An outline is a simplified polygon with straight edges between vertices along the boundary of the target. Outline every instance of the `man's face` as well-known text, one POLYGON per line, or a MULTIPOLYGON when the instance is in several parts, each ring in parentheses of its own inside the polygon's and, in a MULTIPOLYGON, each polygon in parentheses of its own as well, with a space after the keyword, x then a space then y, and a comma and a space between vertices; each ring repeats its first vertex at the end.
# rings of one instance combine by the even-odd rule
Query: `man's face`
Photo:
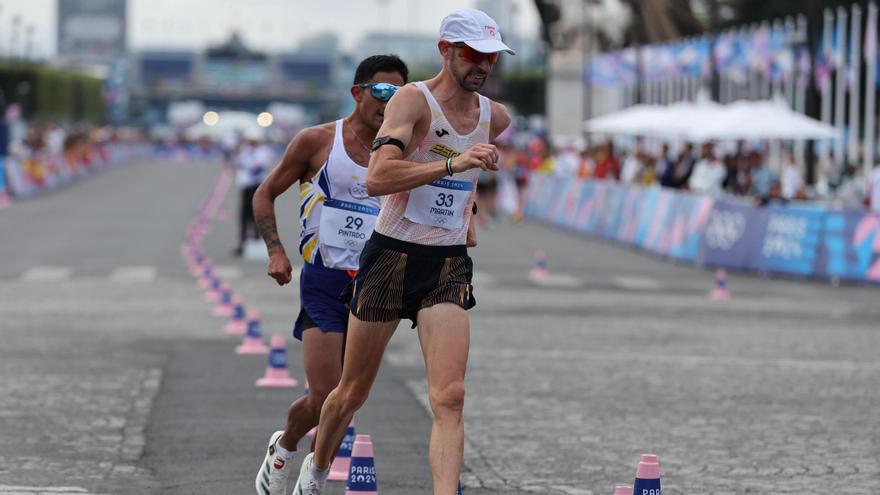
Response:
POLYGON ((463 44, 440 42, 445 44, 445 57, 448 62, 450 71, 454 78, 464 90, 475 92, 481 89, 494 65, 493 60, 497 61, 497 54, 485 54, 477 51, 463 44))
MULTIPOLYGON (((366 87, 352 86, 352 94, 356 102, 356 114, 367 127, 377 132, 383 123, 385 107, 388 101, 381 101, 372 95, 371 87, 366 87)), ((378 72, 366 83, 371 85, 381 83, 390 84, 399 87, 403 86, 405 82, 401 74, 397 72, 378 72)))

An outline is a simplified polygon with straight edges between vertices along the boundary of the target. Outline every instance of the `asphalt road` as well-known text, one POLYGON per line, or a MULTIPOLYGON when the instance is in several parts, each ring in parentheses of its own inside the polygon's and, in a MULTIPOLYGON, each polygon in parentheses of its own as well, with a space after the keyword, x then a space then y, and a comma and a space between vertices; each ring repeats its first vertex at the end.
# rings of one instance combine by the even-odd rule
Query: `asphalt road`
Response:
MULTIPOLYGON (((820 282, 731 276, 732 301, 708 301, 713 274, 700 268, 673 264, 637 251, 534 224, 514 225, 503 221, 480 233, 480 246, 473 251, 477 273, 466 412, 467 444, 463 480, 466 494, 606 494, 615 483, 631 482, 640 453, 653 452, 660 456, 665 491, 678 494, 789 493, 876 493, 880 488, 880 292, 876 288, 828 285, 820 282), (550 277, 539 285, 528 278, 534 251, 547 251, 550 277)), ((187 270, 179 251, 186 227, 210 189, 220 164, 143 162, 128 165, 0 211, 0 494, 250 494, 268 435, 282 424, 288 402, 303 390, 266 390, 253 386, 267 364, 265 358, 235 356, 236 339, 226 336, 187 270)), ((423 367, 415 334, 402 324, 392 343, 372 397, 358 417, 358 431, 373 436, 380 490, 383 495, 429 493, 426 449, 430 419, 426 409, 423 367)), ((281 289, 264 275, 264 264, 230 257, 237 224, 231 219, 215 222, 205 248, 248 305, 262 311, 264 332, 288 335, 298 309, 296 284, 281 289)), ((297 198, 291 193, 279 201, 279 224, 289 252, 295 250, 297 198)), ((290 343, 291 374, 302 379, 298 345, 290 343)), ((225 204, 234 213, 238 198, 232 189, 225 204)), ((337 483, 330 493, 345 492, 337 483)))

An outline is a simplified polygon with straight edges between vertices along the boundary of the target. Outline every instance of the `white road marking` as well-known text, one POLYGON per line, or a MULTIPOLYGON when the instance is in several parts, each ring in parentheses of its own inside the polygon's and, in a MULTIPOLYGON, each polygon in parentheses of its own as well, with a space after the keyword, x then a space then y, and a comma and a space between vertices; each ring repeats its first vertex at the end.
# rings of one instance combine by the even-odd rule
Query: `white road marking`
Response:
POLYGON ((632 290, 659 290, 661 286, 660 282, 653 278, 633 276, 616 276, 612 278, 612 282, 614 285, 623 289, 632 290))
POLYGON ((69 279, 72 272, 71 268, 67 267, 37 266, 29 269, 22 273, 20 277, 21 280, 27 282, 55 282, 69 279))
POLYGON ((85 488, 64 486, 54 487, 26 486, 0 485, 0 494, 11 495, 46 495, 50 494, 55 495, 87 495, 90 493, 85 488))
POLYGON ((151 282, 156 279, 157 271, 155 267, 147 266, 131 266, 127 267, 118 267, 112 271, 109 277, 112 282, 121 283, 142 283, 151 282))

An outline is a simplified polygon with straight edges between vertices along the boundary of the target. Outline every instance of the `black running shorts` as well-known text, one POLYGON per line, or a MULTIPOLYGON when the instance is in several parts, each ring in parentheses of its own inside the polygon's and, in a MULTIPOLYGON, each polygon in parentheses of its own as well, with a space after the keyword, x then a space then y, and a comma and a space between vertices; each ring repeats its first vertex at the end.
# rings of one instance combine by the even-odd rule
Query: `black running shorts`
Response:
POLYGON ((361 320, 375 322, 411 319, 414 329, 417 324, 417 314, 420 309, 443 303, 455 304, 467 310, 475 306, 472 283, 473 266, 465 245, 451 246, 428 246, 406 242, 374 232, 361 253, 359 272, 341 297, 348 303, 352 314, 361 320))

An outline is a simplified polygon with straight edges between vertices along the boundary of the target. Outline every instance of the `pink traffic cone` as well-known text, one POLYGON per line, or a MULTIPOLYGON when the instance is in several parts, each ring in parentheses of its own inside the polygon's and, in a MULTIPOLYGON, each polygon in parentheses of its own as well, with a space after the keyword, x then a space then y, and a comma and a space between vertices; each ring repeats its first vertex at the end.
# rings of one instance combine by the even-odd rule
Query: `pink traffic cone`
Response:
POLYGON ((660 466, 656 455, 652 454, 643 454, 637 467, 637 471, 633 488, 633 494, 640 494, 657 495, 661 494, 660 466))
POLYGON ((286 345, 284 337, 280 334, 275 333, 272 337, 271 342, 271 350, 269 356, 269 361, 263 378, 258 379, 255 384, 259 387, 294 387, 299 383, 295 379, 291 377, 287 366, 286 353, 286 345))
POLYGON ((224 328, 225 333, 231 335, 242 335, 246 332, 248 324, 245 318, 245 306, 240 302, 234 305, 230 316, 230 320, 227 323, 224 328))
POLYGON ((716 271, 715 278, 715 287, 710 292, 709 296, 711 300, 726 300, 730 299, 730 293, 727 287, 727 275, 725 270, 721 269, 716 271))
POLYGON ((235 350, 236 354, 245 355, 264 355, 269 353, 269 349, 263 342, 262 337, 261 324, 259 314, 256 310, 252 310, 248 315, 247 330, 242 342, 235 350))
POLYGON ((12 200, 5 187, 1 187, 0 190, 0 208, 4 208, 9 206, 12 204, 12 200))
POLYGON ((347 429, 344 437, 336 456, 331 465, 331 470, 327 480, 340 481, 346 481, 348 478, 352 452, 353 445, 355 440, 355 424, 353 420, 349 425, 347 429))
POLYGON ((616 485, 614 488, 613 495, 633 495, 633 487, 630 485, 616 485))
POLYGON ((208 274, 212 268, 212 261, 208 258, 201 257, 197 257, 195 266, 191 268, 191 274, 195 277, 199 277, 205 275, 207 269, 208 274))
POLYGON ((535 261, 534 265, 529 274, 530 278, 534 280, 543 280, 547 278, 548 274, 546 259, 546 255, 543 250, 539 250, 534 253, 535 261))
POLYGON ((213 316, 220 318, 229 318, 232 314, 234 305, 242 303, 239 295, 234 295, 230 289, 226 289, 221 294, 220 300, 213 310, 213 316))
POLYGON ((204 293, 203 297, 206 302, 213 303, 218 303, 220 300, 223 291, 229 289, 229 286, 218 277, 215 277, 212 283, 210 288, 204 293))
POLYGON ((378 495, 377 486, 377 481, 374 457, 373 446, 369 435, 357 435, 352 451, 351 458, 351 462, 345 495, 378 495))

